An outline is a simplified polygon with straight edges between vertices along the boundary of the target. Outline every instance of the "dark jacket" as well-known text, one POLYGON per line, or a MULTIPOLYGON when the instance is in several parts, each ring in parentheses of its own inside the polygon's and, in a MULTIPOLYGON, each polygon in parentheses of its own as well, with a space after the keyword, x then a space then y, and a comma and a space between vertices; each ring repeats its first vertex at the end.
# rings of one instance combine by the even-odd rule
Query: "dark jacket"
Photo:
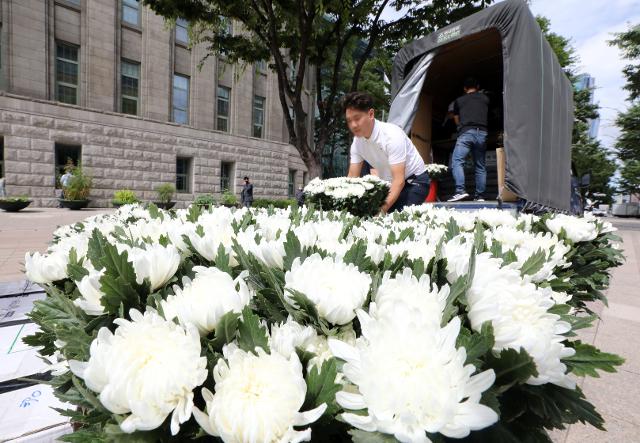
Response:
POLYGON ((241 198, 242 202, 246 202, 247 201, 251 202, 254 200, 253 195, 253 184, 249 183, 245 183, 241 192, 241 198))
POLYGON ((296 193, 296 201, 297 199, 298 206, 303 206, 305 198, 303 190, 297 190, 296 193))

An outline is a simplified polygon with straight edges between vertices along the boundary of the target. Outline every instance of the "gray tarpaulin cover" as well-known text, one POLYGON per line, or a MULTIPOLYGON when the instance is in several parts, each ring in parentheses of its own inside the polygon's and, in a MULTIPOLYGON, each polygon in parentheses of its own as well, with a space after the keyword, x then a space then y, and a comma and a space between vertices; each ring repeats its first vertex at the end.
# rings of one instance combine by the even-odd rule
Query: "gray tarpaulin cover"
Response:
POLYGON ((506 0, 406 45, 394 59, 392 82, 392 103, 388 121, 398 124, 409 133, 417 108, 418 98, 431 62, 437 55, 438 48, 467 36, 492 28, 501 33, 504 77, 503 94, 506 167, 506 187, 530 204, 561 210, 569 210, 570 190, 571 142, 573 122, 573 88, 524 0, 506 0))

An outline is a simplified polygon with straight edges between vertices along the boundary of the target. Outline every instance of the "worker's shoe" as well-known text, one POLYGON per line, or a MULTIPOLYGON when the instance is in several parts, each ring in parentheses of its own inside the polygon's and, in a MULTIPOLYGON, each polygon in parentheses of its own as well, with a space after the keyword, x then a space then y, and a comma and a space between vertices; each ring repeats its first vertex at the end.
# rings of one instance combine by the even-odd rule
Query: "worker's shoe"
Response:
POLYGON ((474 198, 474 201, 479 202, 485 202, 485 200, 482 196, 478 196, 474 198))
POLYGON ((448 202, 455 202, 467 200, 469 198, 469 194, 467 193, 458 193, 460 194, 456 194, 449 199, 448 202))

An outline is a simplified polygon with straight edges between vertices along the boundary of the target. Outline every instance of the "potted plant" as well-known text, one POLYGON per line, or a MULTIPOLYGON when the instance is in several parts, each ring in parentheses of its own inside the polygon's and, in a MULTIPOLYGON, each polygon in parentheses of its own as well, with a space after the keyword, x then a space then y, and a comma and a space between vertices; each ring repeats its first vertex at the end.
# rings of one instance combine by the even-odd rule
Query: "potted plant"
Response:
POLYGON ((113 206, 117 208, 124 205, 129 204, 135 204, 140 202, 136 195, 133 191, 127 189, 123 189, 115 192, 112 201, 113 206))
POLYGON ((227 189, 225 189, 222 195, 221 201, 221 205, 227 207, 231 207, 231 208, 239 206, 238 205, 238 199, 236 195, 227 189))
POLYGON ((92 185, 92 177, 84 173, 82 166, 78 166, 69 172, 71 176, 68 181, 66 186, 63 187, 63 197, 60 201, 61 205, 72 210, 79 210, 88 206, 90 201, 88 198, 92 185))
POLYGON ((194 199, 194 204, 204 209, 209 209, 216 204, 216 201, 212 194, 204 194, 196 197, 195 201, 194 199))
POLYGON ((447 176, 448 168, 446 165, 432 163, 426 165, 427 172, 430 178, 430 183, 429 192, 425 202, 434 202, 438 201, 438 181, 447 176))
POLYGON ((176 202, 171 200, 176 190, 174 186, 170 183, 166 183, 160 185, 156 187, 156 191, 158 196, 158 201, 154 201, 154 204, 158 207, 162 209, 168 210, 175 206, 176 202))
POLYGON ((19 196, 17 197, 8 197, 0 198, 0 209, 9 212, 16 212, 21 210, 27 207, 32 201, 28 197, 24 196, 19 196))

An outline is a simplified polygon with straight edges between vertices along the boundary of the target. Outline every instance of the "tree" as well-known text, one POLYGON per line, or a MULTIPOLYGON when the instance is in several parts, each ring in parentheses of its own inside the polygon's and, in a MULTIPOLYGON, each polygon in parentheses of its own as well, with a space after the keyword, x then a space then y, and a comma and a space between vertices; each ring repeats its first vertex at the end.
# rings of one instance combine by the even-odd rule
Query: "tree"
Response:
POLYGON ((640 24, 631 27, 627 32, 615 34, 616 38, 608 42, 612 45, 618 46, 622 53, 623 57, 629 60, 635 60, 636 64, 630 64, 624 67, 623 72, 627 80, 625 87, 629 92, 629 99, 632 101, 640 98, 640 24))
POLYGON ((619 190, 626 194, 640 194, 640 188, 640 25, 634 25, 626 32, 616 34, 616 38, 608 43, 620 47, 623 57, 633 62, 623 68, 623 73, 626 78, 625 88, 629 91, 628 99, 631 103, 630 107, 624 112, 619 113, 616 122, 621 132, 616 144, 616 149, 619 157, 622 162, 622 167, 620 173, 619 190))
POLYGON ((635 195, 640 194, 640 160, 631 160, 624 162, 620 172, 620 179, 618 185, 618 187, 621 193, 629 195, 635 195))
POLYGON ((580 89, 575 86, 578 80, 577 65, 579 61, 575 48, 571 44, 570 40, 558 34, 552 32, 550 21, 545 17, 538 16, 537 19, 542 31, 557 57, 559 63, 574 86, 574 121, 572 139, 572 161, 575 166, 576 172, 579 177, 587 173, 591 175, 591 181, 589 189, 590 193, 601 193, 606 195, 604 202, 611 202, 615 189, 611 186, 610 182, 616 170, 616 164, 608 152, 599 141, 589 136, 589 121, 598 117, 598 106, 592 102, 591 98, 593 91, 588 88, 580 89))
POLYGON ((339 100, 342 93, 341 84, 346 80, 350 90, 358 89, 366 63, 376 48, 383 48, 393 53, 407 41, 455 21, 488 5, 495 0, 435 0, 428 2, 417 0, 358 0, 354 1, 332 0, 142 0, 154 11, 170 20, 180 17, 190 21, 190 30, 194 44, 201 43, 207 46, 207 55, 223 54, 229 63, 252 63, 270 59, 270 68, 277 74, 279 99, 289 134, 289 142, 295 146, 312 177, 321 175, 322 156, 340 115, 339 100), (307 75, 314 76, 317 113, 314 145, 308 138, 308 121, 302 99, 304 80, 307 75), (352 59, 348 50, 354 42, 365 41, 365 46, 359 55, 352 59), (227 19, 242 23, 243 31, 231 34, 227 32, 227 19), (392 19, 385 19, 383 12, 394 9, 403 13, 392 19), (345 73, 346 62, 353 62, 353 72, 345 73), (289 113, 289 105, 293 108, 293 118, 289 113))

